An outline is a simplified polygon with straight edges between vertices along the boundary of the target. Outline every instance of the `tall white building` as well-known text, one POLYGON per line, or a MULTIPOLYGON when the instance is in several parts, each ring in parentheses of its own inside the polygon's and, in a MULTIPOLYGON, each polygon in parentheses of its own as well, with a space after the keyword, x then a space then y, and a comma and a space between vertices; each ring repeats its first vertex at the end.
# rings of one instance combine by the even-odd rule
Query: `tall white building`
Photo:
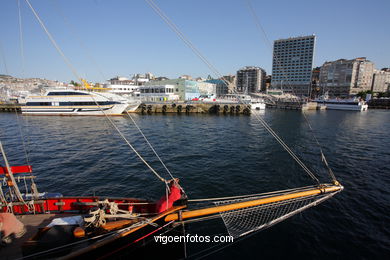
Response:
POLYGON ((273 55, 273 64, 272 71, 271 88, 276 89, 280 89, 284 92, 293 94, 299 96, 309 96, 311 85, 311 81, 315 43, 315 35, 309 35, 311 36, 306 36, 275 40, 274 42, 273 55))

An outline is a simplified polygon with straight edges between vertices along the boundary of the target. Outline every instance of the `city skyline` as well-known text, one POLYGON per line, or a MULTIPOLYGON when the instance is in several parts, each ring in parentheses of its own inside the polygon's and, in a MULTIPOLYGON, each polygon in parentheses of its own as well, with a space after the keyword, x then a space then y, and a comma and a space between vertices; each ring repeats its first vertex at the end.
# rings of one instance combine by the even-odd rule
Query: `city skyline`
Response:
MULTIPOLYGON (((291 37, 314 34, 317 38, 313 67, 320 66, 325 62, 342 58, 351 59, 363 56, 374 62, 376 68, 389 67, 390 55, 385 46, 390 40, 390 36, 385 32, 386 11, 390 5, 387 1, 375 1, 368 5, 362 1, 347 1, 336 5, 336 0, 325 3, 312 3, 304 0, 293 4, 287 1, 278 4, 268 3, 250 2, 266 33, 269 41, 264 41, 264 35, 260 33, 246 1, 172 1, 168 3, 155 1, 167 15, 223 75, 232 74, 244 66, 258 66, 264 68, 271 75, 272 57, 272 45, 274 40, 291 37), (356 17, 359 12, 365 15, 356 17)), ((178 77, 183 74, 189 74, 195 77, 217 76, 212 73, 171 30, 144 1, 76 1, 34 1, 30 0, 49 30, 81 76, 95 82, 101 82, 117 75, 126 76, 136 73, 151 72, 157 76, 178 77)), ((38 77, 69 82, 76 79, 54 48, 32 14, 24 0, 20 0, 21 5, 25 70, 21 61, 17 1, 9 1, 2 4, 0 23, 3 36, 0 40, 1 48, 0 74, 8 74, 18 77, 38 77)))

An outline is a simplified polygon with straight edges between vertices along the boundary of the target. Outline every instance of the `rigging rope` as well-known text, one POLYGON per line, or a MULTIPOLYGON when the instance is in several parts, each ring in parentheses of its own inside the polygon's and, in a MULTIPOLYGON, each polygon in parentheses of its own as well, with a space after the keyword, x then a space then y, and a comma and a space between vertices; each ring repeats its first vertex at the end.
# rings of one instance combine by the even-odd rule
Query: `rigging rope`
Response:
MULTIPOLYGON (((316 143, 320 151, 321 159, 327 168, 329 174, 334 183, 338 183, 335 176, 327 161, 321 145, 320 144, 317 138, 304 110, 302 110, 303 115, 306 122, 312 135, 312 136, 316 143)), ((261 24, 259 19, 252 5, 250 0, 246 0, 247 5, 251 13, 252 14, 257 28, 262 34, 272 53, 272 45, 265 30, 261 24)), ((294 93, 295 94, 294 90, 287 74, 284 68, 282 66, 281 68, 283 76, 287 79, 287 84, 290 88, 293 94, 294 93)), ((281 64, 278 56, 274 54, 273 58, 275 58, 277 64, 281 64)), ((302 105, 300 99, 296 98, 297 103, 302 105)))
POLYGON ((21 11, 20 0, 17 0, 18 10, 18 17, 19 27, 20 45, 21 58, 22 64, 22 76, 24 76, 25 70, 25 66, 24 49, 23 37, 22 26, 22 20, 21 11))
POLYGON ((8 76, 8 69, 6 61, 5 54, 2 43, 1 42, 0 40, 0 50, 3 63, 5 71, 5 72, 8 76))
POLYGON ((130 119, 131 119, 133 123, 136 127, 139 132, 143 137, 145 141, 151 149, 160 162, 176 185, 178 187, 185 193, 185 192, 174 177, 170 170, 168 169, 166 165, 158 154, 157 152, 144 134, 143 132, 136 122, 127 110, 126 111, 126 112, 130 119))
MULTIPOLYGON (((227 84, 231 84, 226 81, 222 75, 201 53, 192 43, 178 28, 162 10, 155 4, 153 0, 145 0, 150 6, 179 37, 212 71, 227 84)), ((298 157, 289 147, 263 119, 256 113, 255 114, 256 118, 264 127, 277 141, 290 155, 303 169, 309 176, 319 184, 320 183, 318 179, 314 174, 298 157)), ((236 91, 234 89, 234 93, 239 101, 244 104, 236 91)))
POLYGON ((202 202, 227 200, 244 198, 253 197, 263 196, 268 195, 273 195, 281 193, 287 194, 299 191, 311 189, 316 188, 319 186, 315 186, 311 185, 312 186, 308 186, 290 189, 276 191, 261 193, 252 194, 235 196, 223 197, 212 198, 200 199, 191 199, 187 201, 190 202, 202 202))
MULTIPOLYGON (((159 175, 148 162, 144 159, 127 139, 124 135, 116 125, 111 119, 104 111, 91 94, 91 97, 100 109, 101 111, 107 119, 115 129, 121 137, 139 158, 156 176, 159 179, 166 184, 166 180, 159 175)), ((76 70, 62 51, 50 33, 29 1, 30 0, 25 0, 26 2, 29 6, 39 23, 46 33, 52 43, 63 59, 75 76, 79 79, 81 78, 78 74, 76 70)), ((85 86, 85 84, 83 81, 83 85, 85 86)))
POLYGON ((88 48, 87 47, 83 42, 81 39, 81 37, 77 34, 75 29, 71 22, 67 18, 62 11, 58 2, 59 1, 50 1, 53 5, 62 18, 64 22, 65 25, 67 26, 73 37, 73 39, 76 39, 86 55, 86 56, 95 67, 99 73, 101 77, 102 82, 103 81, 107 79, 98 63, 96 61, 90 53, 88 48))

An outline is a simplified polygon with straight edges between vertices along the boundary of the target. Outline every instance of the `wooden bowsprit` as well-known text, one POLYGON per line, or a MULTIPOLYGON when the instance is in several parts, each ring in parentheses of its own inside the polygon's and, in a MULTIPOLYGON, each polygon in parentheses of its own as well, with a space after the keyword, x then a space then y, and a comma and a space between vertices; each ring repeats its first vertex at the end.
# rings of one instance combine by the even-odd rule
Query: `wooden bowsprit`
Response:
POLYGON ((294 215, 320 203, 330 198, 339 192, 343 190, 343 186, 339 185, 324 184, 318 187, 306 188, 301 188, 276 192, 269 194, 241 197, 237 198, 212 201, 216 206, 193 210, 183 211, 176 213, 172 213, 165 217, 165 222, 174 221, 184 221, 187 219, 195 219, 219 214, 223 221, 230 235, 234 237, 240 237, 250 233, 256 231, 269 227, 294 215))

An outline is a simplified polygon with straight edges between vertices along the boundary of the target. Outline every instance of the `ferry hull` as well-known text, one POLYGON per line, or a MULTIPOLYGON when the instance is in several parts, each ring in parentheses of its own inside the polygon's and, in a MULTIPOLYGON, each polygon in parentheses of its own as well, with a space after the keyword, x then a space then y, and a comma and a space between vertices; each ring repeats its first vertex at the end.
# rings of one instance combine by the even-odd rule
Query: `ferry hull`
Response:
POLYGON ((110 115, 108 116, 117 115, 121 115, 127 108, 129 104, 114 104, 116 105, 104 106, 74 107, 54 107, 56 106, 45 107, 25 106, 21 108, 22 114, 25 115, 44 115, 44 116, 48 115, 71 116, 89 116, 87 115, 95 116, 99 116, 110 115))
POLYGON ((126 109, 127 112, 132 113, 130 112, 135 112, 139 106, 140 104, 140 102, 135 102, 137 103, 129 103, 126 109))
POLYGON ((254 110, 265 110, 266 108, 266 104, 264 103, 252 103, 251 105, 251 109, 254 110))
POLYGON ((335 104, 326 104, 327 109, 332 110, 342 110, 359 111, 366 111, 368 109, 368 105, 353 105, 335 104))

